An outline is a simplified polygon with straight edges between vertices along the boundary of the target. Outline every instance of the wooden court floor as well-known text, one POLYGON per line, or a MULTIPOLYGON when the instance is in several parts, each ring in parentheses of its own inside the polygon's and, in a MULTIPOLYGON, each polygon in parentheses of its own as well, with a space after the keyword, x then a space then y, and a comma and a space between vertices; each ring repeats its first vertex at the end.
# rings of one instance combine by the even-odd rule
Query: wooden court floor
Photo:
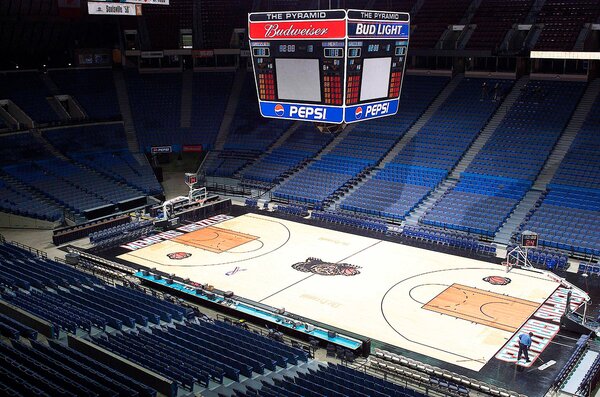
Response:
POLYGON ((458 284, 452 284, 422 307, 426 309, 483 325, 496 328, 514 333, 538 308, 540 304, 522 299, 503 295, 458 284))
POLYGON ((221 228, 214 226, 210 226, 205 228, 179 236, 171 240, 175 242, 216 253, 226 252, 254 240, 258 239, 259 237, 221 228))
POLYGON ((475 371, 480 370, 558 287, 558 283, 538 274, 516 269, 507 274, 504 267, 472 259, 460 257, 255 214, 246 214, 199 230, 120 255, 120 259, 212 285, 221 290, 233 291, 236 295, 324 323, 475 371))

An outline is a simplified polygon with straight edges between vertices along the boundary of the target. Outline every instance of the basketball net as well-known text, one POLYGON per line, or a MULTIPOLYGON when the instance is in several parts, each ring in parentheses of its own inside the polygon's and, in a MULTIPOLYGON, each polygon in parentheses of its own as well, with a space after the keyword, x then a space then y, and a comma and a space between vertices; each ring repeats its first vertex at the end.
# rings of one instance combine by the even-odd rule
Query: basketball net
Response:
POLYGON ((510 271, 513 267, 513 265, 508 261, 504 261, 503 260, 502 265, 505 266, 506 273, 510 272, 510 271))

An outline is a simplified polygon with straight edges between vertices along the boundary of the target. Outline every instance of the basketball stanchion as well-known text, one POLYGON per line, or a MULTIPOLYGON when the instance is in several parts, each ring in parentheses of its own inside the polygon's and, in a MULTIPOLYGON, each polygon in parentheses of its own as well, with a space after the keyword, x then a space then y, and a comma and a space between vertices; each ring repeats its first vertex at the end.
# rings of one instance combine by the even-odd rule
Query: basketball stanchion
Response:
POLYGON ((506 273, 508 273, 512 270, 513 266, 512 265, 509 261, 510 260, 506 260, 501 263, 505 268, 506 273))

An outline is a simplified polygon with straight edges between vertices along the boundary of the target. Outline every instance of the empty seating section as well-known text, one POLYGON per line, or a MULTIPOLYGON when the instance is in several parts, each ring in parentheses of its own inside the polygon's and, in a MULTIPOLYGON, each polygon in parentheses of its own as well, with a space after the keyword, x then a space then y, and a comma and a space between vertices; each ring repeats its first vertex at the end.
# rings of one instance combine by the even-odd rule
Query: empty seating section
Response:
MULTIPOLYGON (((35 256, 10 244, 0 244, 0 278, 3 284, 14 290, 2 292, 2 298, 54 324, 55 328, 75 333, 78 327, 88 331, 95 325, 103 329, 106 323, 116 321, 113 317, 126 313, 138 316, 142 313, 154 322, 157 315, 166 321, 172 318, 182 319, 188 310, 125 287, 114 287, 102 286, 100 280, 65 265, 35 256), (49 287, 58 290, 57 285, 61 286, 61 295, 45 289, 49 287), (11 277, 19 281, 14 284, 5 284, 11 277), (111 312, 108 308, 111 304, 118 310, 111 312), (76 298, 65 298, 72 294, 77 294, 76 298)), ((0 329, 3 335, 11 338, 11 342, 0 342, 0 391, 10 389, 23 396, 47 396, 62 395, 67 396, 98 395, 112 396, 123 395, 157 396, 155 390, 59 342, 48 340, 47 344, 37 340, 37 332, 6 315, 0 314, 0 329), (18 337, 30 338, 28 344, 21 342, 18 337)))
POLYGON ((7 382, 9 387, 14 388, 18 395, 55 396, 92 396, 96 395, 117 396, 117 392, 109 387, 108 381, 103 384, 84 375, 76 369, 72 369, 64 365, 52 355, 45 354, 26 345, 16 340, 11 340, 12 346, 0 342, 0 370, 2 374, 2 382, 7 382))
POLYGON ((450 96, 433 116, 417 134, 400 152, 392 161, 409 165, 438 168, 450 171, 488 121, 499 104, 489 96, 481 97, 482 85, 485 81, 489 87, 498 83, 501 92, 508 91, 512 85, 512 81, 487 79, 463 79, 450 96))
POLYGON ((236 172, 259 156, 259 152, 231 151, 227 150, 223 151, 210 151, 207 155, 203 163, 202 167, 206 175, 218 177, 229 177, 235 174, 236 172))
POLYGON ((239 397, 264 396, 269 397, 273 396, 314 397, 326 396, 341 397, 350 395, 364 397, 368 396, 375 397, 420 397, 425 395, 417 391, 400 386, 363 372, 344 366, 330 363, 326 366, 321 366, 316 369, 309 369, 307 373, 299 372, 295 378, 287 376, 273 378, 273 384, 262 381, 262 387, 257 390, 250 388, 244 392, 235 392, 235 396, 239 397))
POLYGON ((539 244, 544 246, 589 256, 600 256, 600 190, 574 188, 558 185, 550 188, 548 193, 540 201, 532 213, 526 217, 525 223, 519 228, 523 230, 529 230, 539 233, 539 244))
POLYGON ((128 150, 94 153, 75 153, 71 154, 71 158, 80 163, 88 166, 120 182, 128 185, 140 190, 147 195, 156 195, 162 193, 162 188, 145 157, 139 162, 128 150))
POLYGON ((34 359, 44 364, 51 364, 51 367, 58 369, 60 373, 67 373, 82 381, 87 382, 93 381, 94 391, 105 395, 150 396, 156 396, 156 391, 149 387, 87 356, 83 355, 77 351, 62 344, 53 341, 49 341, 49 345, 35 341, 31 342, 32 349, 29 349, 23 344, 14 343, 14 347, 22 354, 34 359))
POLYGON ((114 181, 69 162, 58 160, 41 161, 36 163, 46 174, 50 173, 55 175, 69 184, 96 195, 106 201, 115 204, 122 201, 141 196, 141 192, 133 188, 118 184, 114 181))
POLYGON ((213 151, 209 153, 203 165, 206 174, 213 176, 231 176, 255 159, 277 140, 293 123, 287 120, 276 120, 263 118, 258 111, 254 78, 251 74, 247 74, 240 95, 239 101, 223 151, 213 151))
POLYGON ((52 157, 52 154, 47 151, 44 147, 37 142, 32 134, 27 132, 20 133, 8 134, 0 136, 0 166, 20 163, 52 157))
POLYGON ((492 238, 516 205, 529 189, 532 183, 524 180, 476 175, 472 174, 468 175, 463 174, 459 183, 445 194, 426 215, 422 223, 429 225, 479 234, 492 238))
POLYGON ((31 192, 20 186, 1 179, 0 180, 0 211, 22 216, 35 218, 48 221, 59 221, 62 217, 62 210, 57 206, 38 197, 33 196, 31 192))
POLYGON ((304 161, 313 157, 326 145, 331 141, 332 136, 320 133, 312 124, 305 124, 293 132, 280 147, 275 148, 269 153, 244 169, 242 173, 243 180, 247 180, 271 183, 275 182, 285 173, 298 166, 304 161))
MULTIPOLYGON (((481 98, 481 87, 484 80, 489 85, 495 84, 495 80, 464 79, 430 119, 398 153, 392 160, 341 203, 342 209, 370 214, 393 219, 402 220, 443 180, 458 161, 491 116, 498 104, 489 97, 481 98)), ((410 106, 411 98, 423 98, 429 101, 421 99, 421 113, 442 88, 440 85, 437 90, 430 91, 429 96, 415 94, 409 96, 410 91, 405 91, 407 105, 410 106)), ((420 116, 420 112, 415 112, 408 117, 404 128, 408 129, 413 122, 420 116)), ((508 89, 510 82, 499 82, 503 90, 508 89)))
MULTIPOLYGON (((378 163, 426 109, 429 104, 448 82, 448 78, 433 78, 427 81, 422 77, 412 76, 406 76, 405 81, 406 90, 402 93, 400 113, 393 117, 375 120, 367 125, 358 125, 349 132, 323 158, 312 163, 306 168, 293 175, 274 190, 274 196, 278 198, 314 204, 321 203, 336 191, 352 180, 367 167, 371 167, 378 163), (323 176, 322 181, 318 176, 318 171, 323 167, 323 176), (364 145, 365 141, 370 141, 370 145, 364 145), (326 168, 325 164, 331 164, 331 168, 326 168), (423 83, 420 92, 418 86, 423 83)), ((359 210, 357 205, 353 210, 359 210)))
POLYGON ((477 25, 466 46, 467 49, 479 49, 494 50, 499 47, 507 33, 512 27, 515 24, 524 22, 533 4, 533 0, 487 0, 481 2, 473 18, 469 23, 477 25))
POLYGON ((116 91, 113 79, 113 73, 111 69, 91 69, 89 70, 60 70, 48 72, 51 78, 59 88, 61 94, 67 94, 72 96, 83 108, 89 118, 99 120, 120 118, 120 113, 116 91))
POLYGON ((389 163, 380 171, 362 185, 346 199, 341 204, 341 208, 345 210, 364 213, 376 216, 399 220, 404 219, 422 200, 432 190, 446 177, 447 171, 432 168, 411 166, 395 163, 389 163))
POLYGON ((136 188, 150 195, 158 194, 163 191, 148 163, 143 157, 139 162, 127 149, 127 143, 122 123, 116 124, 106 124, 45 130, 44 135, 55 147, 77 162, 97 170, 115 180, 136 188))
POLYGON ((236 150, 263 151, 268 147, 288 129, 293 123, 288 120, 283 120, 265 119, 259 114, 254 78, 250 73, 246 77, 234 118, 232 122, 230 133, 224 146, 225 150, 236 150))
POLYGON ((382 129, 376 130, 374 125, 372 129, 367 129, 361 128, 353 129, 328 153, 333 156, 350 157, 365 160, 373 165, 381 159, 391 148, 400 137, 396 130, 386 130, 382 129))
POLYGON ((600 95, 594 103, 583 124, 552 180, 550 185, 567 185, 575 187, 594 189, 600 189, 600 168, 597 167, 600 162, 600 137, 598 133, 600 129, 600 95))
POLYGON ((471 2, 470 0, 458 0, 450 2, 443 0, 426 0, 410 23, 415 26, 412 34, 410 43, 411 47, 418 48, 434 48, 436 44, 446 29, 453 24, 460 24, 471 2))
POLYGON ((154 146, 180 144, 184 141, 180 127, 181 97, 182 76, 178 73, 152 74, 141 74, 136 72, 126 73, 126 79, 132 114, 140 147, 149 151, 149 147, 154 146))
POLYGON ((33 339, 33 340, 37 339, 38 332, 31 328, 4 314, 0 314, 0 330, 3 335, 10 338, 17 339, 21 336, 26 338, 33 339))
POLYGON ((179 306, 121 286, 114 287, 105 285, 94 277, 62 264, 46 259, 39 258, 9 244, 1 244, 0 249, 0 276, 5 284, 13 278, 21 282, 9 286, 22 288, 14 292, 4 292, 2 298, 53 323, 59 328, 67 332, 75 333, 78 327, 90 332, 92 325, 103 330, 107 325, 119 330, 124 326, 133 327, 137 324, 145 326, 150 323, 159 325, 161 321, 170 322, 174 320, 181 321, 190 316, 191 310, 179 306))
POLYGON ((54 175, 45 173, 41 168, 33 163, 31 164, 10 166, 4 168, 4 171, 20 181, 40 191, 46 196, 59 204, 76 213, 82 214, 86 209, 103 206, 109 203, 93 194, 66 183, 61 179, 54 175))
POLYGON ((20 72, 18 73, 0 73, 0 99, 10 99, 30 117, 37 123, 42 124, 52 122, 59 121, 60 117, 54 112, 46 98, 52 95, 36 72, 20 72))
POLYGON ((234 73, 226 72, 213 72, 211 73, 194 73, 193 77, 192 92, 192 104, 191 117, 192 131, 186 134, 185 139, 181 144, 202 144, 208 147, 212 146, 221 124, 231 89, 234 73))
POLYGON ((116 203, 138 197, 143 195, 141 191, 127 186, 121 185, 107 178, 68 162, 57 159, 36 162, 29 164, 4 167, 4 171, 24 183, 40 191, 63 206, 78 214, 82 214, 86 210, 116 203))
POLYGON ((530 81, 498 127, 461 176, 458 184, 447 192, 423 218, 422 222, 426 224, 480 234, 492 238, 536 179, 552 149, 558 140, 583 92, 584 84, 580 83, 541 81, 530 81))
POLYGON ((126 74, 127 85, 136 132, 141 148, 149 151, 150 146, 200 144, 206 147, 211 147, 218 132, 221 124, 233 80, 233 74, 229 72, 218 72, 194 73, 190 89, 192 93, 191 114, 191 128, 181 128, 182 77, 181 73, 141 74, 132 72, 126 74), (214 96, 215 91, 220 94, 214 96))
MULTIPOLYGON (((10 244, 2 243, 0 247, 0 284, 8 288, 2 291, 1 299, 51 323, 54 330, 53 339, 60 336, 59 332, 89 335, 91 341, 121 357, 156 372, 173 382, 174 391, 179 386, 192 390, 196 384, 207 388, 210 382, 224 383, 224 377, 240 382, 240 376, 249 377, 307 362, 309 357, 305 350, 284 344, 225 322, 210 320, 199 321, 192 310, 121 285, 109 286, 98 279, 71 267, 43 258, 10 244)), ((36 342, 37 332, 7 316, 0 314, 0 333, 12 339, 10 344, 0 341, 0 391, 3 387, 18 388, 17 392, 29 391, 26 395, 104 395, 110 396, 125 395, 156 396, 154 390, 104 365, 58 341, 36 342), (30 345, 19 341, 20 337, 30 338, 30 345)))
MULTIPOLYGON (((252 2, 244 0, 239 0, 224 2, 221 0, 205 0, 196 4, 199 8, 199 12, 201 28, 201 48, 213 49, 226 48, 230 48, 231 36, 235 28, 245 28, 247 25, 247 14, 252 11, 252 2)), ((281 10, 278 8, 271 8, 268 10, 281 10)))
POLYGON ((200 323, 173 327, 165 331, 153 328, 152 333, 140 332, 136 335, 129 333, 92 339, 95 343, 129 359, 148 367, 157 372, 190 388, 196 382, 207 387, 210 379, 222 383, 224 377, 238 381, 240 376, 252 377, 252 371, 262 375, 266 369, 274 371, 278 367, 286 367, 288 363, 295 364, 308 358, 302 350, 286 346, 263 337, 220 322, 210 323, 201 321, 200 323), (172 355, 175 350, 178 355, 172 355))
POLYGON ((495 132, 468 167, 466 172, 529 180, 535 180, 550 152, 559 138, 577 104, 585 86, 583 83, 539 81, 530 81, 495 132))
POLYGON ((53 146, 63 153, 68 154, 79 152, 92 152, 97 151, 120 150, 127 148, 127 143, 123 124, 119 123, 112 123, 110 124, 88 125, 84 126, 70 127, 44 130, 43 135, 53 146))
POLYGON ((352 157, 327 154, 320 159, 315 160, 306 167, 287 179, 274 189, 273 196, 280 199, 312 204, 319 205, 337 190, 341 188, 358 174, 374 162, 371 161, 352 157))
POLYGON ((414 124, 436 97, 450 81, 449 77, 429 76, 405 75, 403 82, 399 108, 398 113, 394 116, 371 120, 367 123, 358 123, 353 127, 357 130, 361 130, 370 131, 374 136, 382 133, 390 135, 394 135, 398 139, 414 124))
POLYGON ((600 219, 600 168, 598 170, 600 142, 598 131, 600 127, 600 96, 594 103, 583 124, 548 187, 549 191, 543 196, 534 210, 527 217, 520 230, 531 230, 540 233, 540 244, 550 247, 586 255, 600 256, 600 229, 597 224, 600 219))
POLYGON ((535 50, 558 50, 571 51, 584 24, 596 22, 600 12, 600 4, 595 0, 547 0, 540 11, 536 20, 536 23, 545 25, 535 45, 535 50))

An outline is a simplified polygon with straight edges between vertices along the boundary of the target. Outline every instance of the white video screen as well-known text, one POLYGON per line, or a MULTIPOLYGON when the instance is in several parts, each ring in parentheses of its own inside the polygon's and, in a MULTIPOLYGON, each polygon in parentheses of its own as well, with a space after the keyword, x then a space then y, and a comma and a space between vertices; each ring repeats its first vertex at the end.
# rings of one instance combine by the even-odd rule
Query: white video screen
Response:
POLYGON ((319 73, 319 59, 294 59, 286 58, 282 59, 276 58, 275 63, 276 69, 278 98, 281 100, 291 100, 317 102, 321 102, 320 76, 319 73))
POLYGON ((364 58, 360 98, 360 102, 376 99, 388 97, 389 82, 391 67, 391 57, 387 57, 383 58, 364 58))

